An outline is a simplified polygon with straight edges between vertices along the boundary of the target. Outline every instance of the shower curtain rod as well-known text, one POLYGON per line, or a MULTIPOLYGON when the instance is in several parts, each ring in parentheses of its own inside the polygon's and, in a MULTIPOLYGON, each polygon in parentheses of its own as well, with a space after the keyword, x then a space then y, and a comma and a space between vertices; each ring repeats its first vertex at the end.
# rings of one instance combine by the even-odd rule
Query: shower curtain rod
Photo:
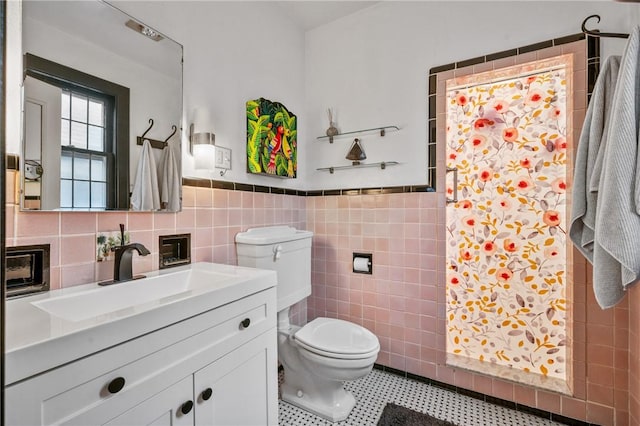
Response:
POLYGON ((587 21, 593 18, 596 18, 598 23, 600 22, 600 16, 596 14, 586 17, 581 26, 582 32, 588 35, 595 37, 601 37, 624 38, 628 38, 629 35, 624 33, 616 33, 600 32, 598 29, 592 30, 587 29, 586 26, 587 21))

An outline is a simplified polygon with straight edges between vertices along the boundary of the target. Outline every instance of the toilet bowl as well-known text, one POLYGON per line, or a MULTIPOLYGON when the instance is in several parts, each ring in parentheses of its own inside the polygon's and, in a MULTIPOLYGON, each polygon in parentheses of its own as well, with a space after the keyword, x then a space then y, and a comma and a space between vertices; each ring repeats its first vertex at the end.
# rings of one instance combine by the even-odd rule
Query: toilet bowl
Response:
POLYGON ((311 295, 311 248, 312 232, 300 230, 287 226, 274 226, 259 228, 253 228, 236 235, 238 265, 276 270, 278 275, 277 294, 278 328, 278 357, 284 368, 284 381, 281 386, 282 399, 301 408, 334 422, 346 419, 355 404, 355 397, 344 388, 344 382, 361 378, 370 372, 377 358, 380 347, 377 337, 367 329, 348 321, 326 318, 317 318, 302 327, 292 326, 289 320, 290 307, 311 295))
POLYGON ((278 346, 279 358, 285 369, 284 381, 281 386, 283 400, 331 421, 336 422, 346 419, 356 402, 352 394, 344 388, 344 382, 358 379, 367 375, 372 369, 380 348, 378 338, 366 329, 356 324, 337 319, 317 318, 303 327, 292 326, 278 331, 279 339, 278 346))

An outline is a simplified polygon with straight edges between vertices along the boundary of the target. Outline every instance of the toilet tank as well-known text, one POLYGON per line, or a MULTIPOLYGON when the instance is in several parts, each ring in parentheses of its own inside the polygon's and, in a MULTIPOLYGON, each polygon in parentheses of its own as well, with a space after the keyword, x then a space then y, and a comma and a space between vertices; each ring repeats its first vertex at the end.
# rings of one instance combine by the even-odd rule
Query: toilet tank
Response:
POLYGON ((273 227, 252 228, 244 232, 238 233, 235 238, 237 250, 238 265, 273 270, 277 270, 277 308, 278 312, 310 296, 311 292, 311 242, 313 233, 286 226, 271 226, 273 227))

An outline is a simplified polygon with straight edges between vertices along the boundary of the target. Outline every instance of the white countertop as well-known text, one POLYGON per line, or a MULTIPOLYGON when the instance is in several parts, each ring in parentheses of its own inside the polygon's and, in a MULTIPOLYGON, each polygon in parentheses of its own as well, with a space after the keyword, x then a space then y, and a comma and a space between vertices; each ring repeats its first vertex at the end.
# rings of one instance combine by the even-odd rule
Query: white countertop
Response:
MULTIPOLYGON (((184 266, 146 273, 148 280, 135 280, 102 287, 94 283, 8 300, 6 304, 5 341, 5 384, 8 385, 63 364, 83 357, 193 316, 232 302, 276 285, 276 272, 266 270, 210 263, 196 263, 184 266), (121 306, 111 312, 99 303, 94 308, 83 306, 76 314, 51 309, 51 313, 37 306, 92 294, 94 301, 103 296, 106 304, 108 294, 116 295, 120 286, 146 285, 152 293, 154 277, 175 278, 177 287, 181 289, 172 295, 127 306, 121 306), (183 285, 182 280, 197 277, 197 285, 183 285)), ((133 289, 122 287, 126 291, 133 289)))

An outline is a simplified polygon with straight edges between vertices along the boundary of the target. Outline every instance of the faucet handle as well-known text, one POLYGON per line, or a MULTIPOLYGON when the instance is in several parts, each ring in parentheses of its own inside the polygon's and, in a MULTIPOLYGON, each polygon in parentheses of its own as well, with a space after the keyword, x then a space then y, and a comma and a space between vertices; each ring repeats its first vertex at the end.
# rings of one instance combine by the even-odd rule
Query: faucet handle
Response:
POLYGON ((120 245, 123 246, 125 245, 125 226, 122 222, 120 225, 119 223, 120 230, 120 234, 121 238, 120 245))

